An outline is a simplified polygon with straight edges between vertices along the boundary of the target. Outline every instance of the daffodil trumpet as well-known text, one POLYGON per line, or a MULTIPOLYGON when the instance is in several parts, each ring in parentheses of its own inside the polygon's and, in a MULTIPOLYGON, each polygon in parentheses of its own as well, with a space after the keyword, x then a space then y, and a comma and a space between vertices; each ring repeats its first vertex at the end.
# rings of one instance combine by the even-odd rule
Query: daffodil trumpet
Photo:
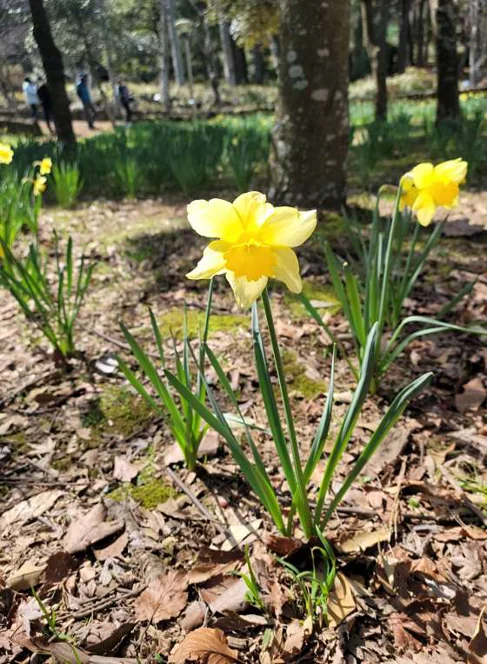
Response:
MULTIPOLYGON (((367 335, 376 323, 383 343, 378 347, 371 390, 376 390, 383 375, 408 344, 417 337, 440 333, 446 329, 486 335, 486 329, 479 326, 463 327, 441 320, 461 298, 472 290, 475 282, 469 282, 450 303, 444 306, 436 318, 412 316, 403 319, 404 303, 411 293, 432 250, 439 243, 444 222, 436 225, 432 232, 422 230, 430 223, 437 206, 450 207, 457 203, 459 187, 465 178, 467 166, 462 160, 454 160, 437 165, 421 164, 403 176, 397 189, 392 219, 383 223, 379 213, 379 202, 387 190, 384 186, 379 190, 370 235, 366 235, 353 221, 349 221, 353 244, 359 258, 354 269, 340 259, 329 245, 325 242, 325 257, 331 281, 349 324, 354 343, 357 361, 353 368, 354 374, 362 363, 367 335), (407 334, 407 326, 416 324, 421 328, 407 334), (418 251, 421 233, 428 233, 423 245, 418 251)), ((301 298, 309 312, 333 339, 333 333, 304 293, 301 298)), ((349 353, 344 349, 344 356, 350 363, 349 353)))

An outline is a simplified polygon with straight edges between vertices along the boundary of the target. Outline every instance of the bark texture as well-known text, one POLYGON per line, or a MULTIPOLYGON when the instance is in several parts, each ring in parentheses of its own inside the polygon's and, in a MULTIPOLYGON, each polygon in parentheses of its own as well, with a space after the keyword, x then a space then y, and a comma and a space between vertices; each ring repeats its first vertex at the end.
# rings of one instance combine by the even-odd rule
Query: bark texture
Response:
POLYGON ((44 7, 43 0, 28 0, 33 22, 33 33, 42 61, 52 101, 52 107, 54 122, 58 139, 67 146, 73 146, 76 141, 73 130, 68 98, 65 87, 65 81, 64 68, 61 54, 53 39, 48 18, 44 7))
POLYGON ((348 148, 348 59, 349 37, 349 2, 319 2, 315 0, 280 0, 281 16, 280 26, 279 83, 279 99, 277 116, 273 134, 273 149, 271 157, 272 182, 270 196, 276 202, 310 208, 315 207, 339 208, 345 200, 346 188, 346 176, 345 165, 348 148))
POLYGON ((457 51, 456 28, 456 12, 453 0, 439 0, 436 12, 436 46, 437 68, 437 123, 451 119, 459 119, 461 115, 458 86, 458 75, 459 67, 457 51))

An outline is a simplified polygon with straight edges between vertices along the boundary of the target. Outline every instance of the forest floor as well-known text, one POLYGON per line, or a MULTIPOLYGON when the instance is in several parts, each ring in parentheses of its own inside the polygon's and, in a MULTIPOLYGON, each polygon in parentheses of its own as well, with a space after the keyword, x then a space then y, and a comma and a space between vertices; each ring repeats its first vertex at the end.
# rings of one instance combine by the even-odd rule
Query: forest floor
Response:
MULTIPOLYGON (((487 425, 481 409, 486 397, 487 347, 479 337, 449 333, 414 341, 368 400, 343 460, 341 474, 352 464, 393 397, 406 382, 431 369, 434 381, 409 407, 329 525, 326 533, 337 555, 338 576, 328 604, 328 624, 310 629, 296 585, 276 558, 283 555, 301 570, 310 564, 310 548, 301 543, 298 528, 292 541, 278 537, 218 436, 207 434, 197 472, 184 469, 166 422, 153 412, 129 389, 115 362, 117 352, 130 363, 118 322, 122 319, 138 340, 153 351, 147 305, 151 305, 164 335, 181 336, 183 303, 188 307, 190 329, 196 331, 203 315, 207 285, 183 278, 198 260, 205 242, 190 231, 185 218, 185 200, 169 199, 134 202, 92 202, 69 212, 46 208, 41 218, 42 242, 51 249, 51 230, 74 235, 75 245, 99 263, 78 326, 80 354, 68 372, 57 366, 43 340, 26 325, 14 302, 1 291, 0 308, 0 662, 27 662, 35 651, 65 662, 166 662, 186 634, 199 627, 219 628, 232 652, 202 661, 219 662, 439 663, 487 661, 487 625, 482 615, 487 601, 487 425), (246 544, 262 593, 264 609, 249 604, 244 581, 230 572, 243 569, 246 544)), ((408 313, 433 314, 467 281, 479 277, 471 294, 449 317, 459 325, 487 319, 486 194, 470 193, 462 200, 461 209, 407 304, 408 313)), ((323 407, 330 374, 329 341, 296 300, 281 289, 272 289, 272 299, 303 453, 308 448, 323 407)), ((223 278, 217 282, 209 342, 227 372, 245 415, 265 425, 265 415, 253 362, 249 314, 238 310, 223 278)), ((308 291, 346 346, 351 348, 346 324, 325 277, 321 241, 327 236, 340 252, 344 242, 340 224, 329 222, 299 253, 308 291)), ((355 385, 344 360, 337 363, 332 435, 337 431, 355 385)), ((270 440, 262 433, 258 442, 275 484, 286 491, 270 440)), ((207 653, 215 646, 215 632, 205 632, 207 653)), ((311 481, 310 491, 316 493, 322 465, 311 481)))

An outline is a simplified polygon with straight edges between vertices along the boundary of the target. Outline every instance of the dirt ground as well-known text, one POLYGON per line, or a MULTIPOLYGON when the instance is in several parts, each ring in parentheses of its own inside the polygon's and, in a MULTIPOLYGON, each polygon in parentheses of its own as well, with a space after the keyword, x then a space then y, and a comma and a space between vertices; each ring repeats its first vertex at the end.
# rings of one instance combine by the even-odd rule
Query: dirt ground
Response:
MULTIPOLYGON (((181 334, 183 302, 196 330, 205 304, 206 285, 183 279, 199 258, 204 242, 189 231, 185 218, 185 201, 171 199, 120 203, 96 201, 71 212, 48 209, 41 216, 43 242, 48 248, 52 229, 72 234, 78 247, 99 264, 77 328, 80 353, 67 372, 55 364, 46 343, 28 327, 6 292, 0 292, 0 497, 0 660, 4 662, 59 661, 99 663, 186 661, 176 646, 197 629, 222 630, 204 632, 207 662, 221 662, 439 663, 487 661, 487 632, 483 614, 487 600, 487 424, 485 417, 487 346, 479 337, 453 333, 415 340, 386 377, 377 395, 369 398, 343 460, 341 474, 354 461, 395 394, 406 382, 431 369, 435 375, 432 385, 412 403, 334 517, 326 534, 337 555, 338 575, 328 603, 328 619, 311 630, 298 589, 277 559, 285 555, 298 569, 310 568, 310 547, 302 544, 298 528, 294 540, 279 539, 219 437, 207 433, 198 471, 185 471, 164 418, 150 410, 128 387, 116 364, 116 353, 130 361, 119 326, 121 319, 147 349, 155 350, 149 329, 148 306, 152 307, 165 336, 181 334), (244 580, 230 572, 244 569, 245 544, 261 589, 262 607, 250 604, 244 580)), ((410 313, 433 314, 467 281, 478 278, 472 293, 449 317, 458 324, 485 321, 487 310, 486 232, 465 223, 465 209, 478 227, 485 218, 485 195, 472 194, 436 253, 407 306, 410 313)), ((304 455, 320 417, 330 375, 330 341, 292 297, 276 287, 271 294, 304 455)), ((238 310, 222 279, 217 285, 209 344, 222 362, 245 415, 265 425, 263 406, 252 358, 249 314, 238 310)), ((348 330, 326 278, 321 246, 317 239, 300 252, 302 271, 336 335, 351 349, 348 330)), ((355 386, 344 360, 338 360, 332 433, 336 433, 355 386)), ((288 496, 270 439, 262 433, 258 442, 276 486, 288 496)), ((330 238, 340 252, 346 240, 330 232, 330 238)), ((209 377, 224 407, 229 408, 210 371, 209 377)), ((316 494, 322 465, 309 488, 316 494)))

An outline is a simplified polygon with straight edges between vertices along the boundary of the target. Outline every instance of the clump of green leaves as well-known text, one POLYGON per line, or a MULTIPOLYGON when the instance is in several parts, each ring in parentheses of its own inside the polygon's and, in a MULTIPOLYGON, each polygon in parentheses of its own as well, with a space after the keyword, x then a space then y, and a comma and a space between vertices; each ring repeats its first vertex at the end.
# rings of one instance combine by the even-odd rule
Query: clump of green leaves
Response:
POLYGON ((265 289, 262 299, 278 382, 280 399, 284 413, 283 421, 271 376, 272 372, 267 360, 263 339, 260 331, 258 308, 254 302, 252 313, 252 332, 255 362, 267 419, 264 431, 270 434, 291 495, 291 506, 288 510, 280 494, 274 487, 250 428, 241 412, 238 400, 220 363, 209 347, 205 347, 205 353, 216 373, 220 384, 237 413, 237 418, 245 428, 245 444, 236 437, 230 425, 228 416, 223 413, 212 390, 201 372, 211 409, 192 391, 181 377, 166 370, 167 379, 180 395, 182 400, 205 420, 207 424, 224 438, 247 481, 273 520, 278 530, 287 536, 292 535, 296 515, 307 540, 324 529, 335 510, 389 431, 399 419, 407 404, 430 380, 432 374, 427 374, 411 383, 398 394, 359 456, 338 491, 331 495, 331 487, 340 461, 352 436, 371 384, 379 340, 377 323, 371 330, 368 336, 357 388, 343 420, 330 453, 326 458, 326 465, 316 501, 312 499, 308 486, 318 463, 323 459, 330 428, 333 406, 334 378, 334 365, 333 361, 328 393, 320 421, 306 457, 302 455, 292 411, 281 354, 273 321, 269 296, 265 289))
POLYGON ((77 265, 73 255, 73 242, 70 236, 68 240, 65 253, 61 255, 58 236, 55 232, 55 254, 54 265, 49 256, 44 255, 37 243, 31 244, 26 256, 15 255, 1 237, 0 244, 3 256, 0 266, 0 285, 6 288, 17 301, 27 320, 37 326, 60 356, 65 359, 75 353, 75 325, 82 303, 91 280, 94 264, 88 266, 83 255, 77 265))
MULTIPOLYGON (((121 329, 130 347, 132 354, 144 376, 155 392, 155 396, 151 395, 144 384, 123 360, 119 358, 120 368, 129 382, 155 411, 168 418, 171 431, 182 452, 187 467, 192 470, 196 465, 199 446, 208 427, 192 403, 184 399, 180 399, 170 386, 164 373, 167 363, 162 336, 154 314, 150 309, 150 319, 154 338, 158 351, 162 372, 159 371, 155 363, 140 345, 122 322, 120 323, 121 329)), ((176 339, 172 337, 176 375, 186 390, 191 391, 195 387, 195 400, 203 407, 206 399, 206 387, 203 378, 204 350, 208 332, 213 283, 211 282, 199 355, 196 365, 196 376, 192 367, 192 354, 186 316, 184 321, 182 354, 178 349, 176 339)))
POLYGON ((411 315, 403 318, 404 303, 411 293, 432 251, 440 240, 443 224, 439 224, 431 231, 423 231, 419 223, 411 219, 411 212, 399 212, 400 193, 399 189, 392 218, 384 223, 379 214, 379 195, 373 218, 370 236, 366 235, 353 219, 349 220, 350 235, 355 252, 355 260, 349 257, 350 262, 339 258, 327 241, 324 246, 326 261, 332 285, 341 304, 352 334, 358 363, 354 363, 305 293, 300 294, 301 301, 317 323, 324 328, 330 338, 336 343, 357 379, 365 361, 367 341, 371 331, 376 325, 381 339, 385 333, 385 343, 380 344, 374 356, 372 370, 373 374, 372 389, 376 390, 381 378, 407 346, 415 339, 449 330, 482 334, 487 334, 487 330, 479 326, 463 327, 440 320, 465 296, 472 291, 475 281, 470 282, 434 317, 411 315), (414 331, 406 333, 412 326, 414 331))
POLYGON ((55 163, 52 169, 52 176, 54 184, 54 190, 57 202, 63 209, 72 209, 76 204, 84 184, 81 176, 79 167, 77 163, 65 162, 55 163))

